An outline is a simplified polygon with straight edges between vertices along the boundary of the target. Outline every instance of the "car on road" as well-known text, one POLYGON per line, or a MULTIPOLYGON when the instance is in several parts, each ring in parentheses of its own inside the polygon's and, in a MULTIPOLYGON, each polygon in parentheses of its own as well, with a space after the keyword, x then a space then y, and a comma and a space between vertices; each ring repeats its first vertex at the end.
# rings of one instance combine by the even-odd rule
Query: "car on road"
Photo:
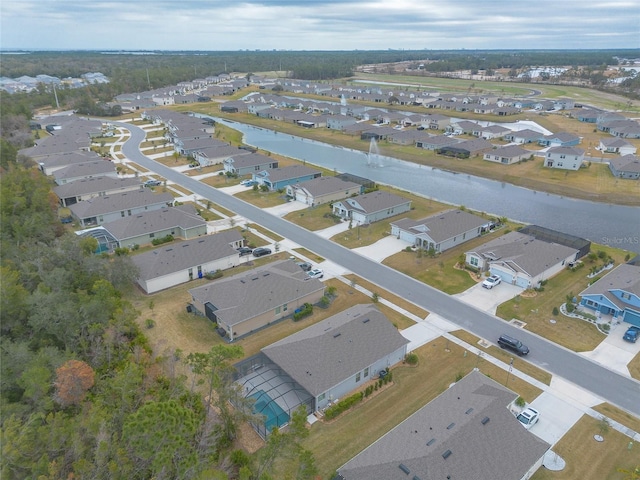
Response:
POLYGON ((310 263, 306 262, 301 262, 297 264, 303 271, 307 272, 311 270, 312 269, 312 265, 310 263))
POLYGON ((528 430, 539 421, 540 415, 538 411, 530 407, 528 407, 516 416, 517 420, 528 430))
POLYGON ((240 247, 236 249, 239 253, 240 256, 243 256, 252 254, 253 251, 254 250, 248 247, 240 247))
POLYGON ((633 343, 636 343, 638 339, 640 336, 640 328, 635 326, 630 326, 627 330, 623 336, 623 340, 633 343))
POLYGON ((321 269, 313 269, 309 271, 308 270, 307 275, 311 278, 319 278, 317 279, 323 278, 324 273, 323 272, 321 269))
POLYGON ((503 334, 499 337, 498 341, 498 345, 502 348, 511 350, 521 356, 529 354, 529 348, 520 341, 512 337, 503 334))
POLYGON ((259 257, 267 255, 272 253, 271 249, 263 247, 261 247, 254 249, 252 253, 254 257, 259 257))
POLYGON ((482 285, 484 288, 491 289, 495 286, 501 283, 502 280, 500 276, 496 275, 491 275, 482 282, 482 285))

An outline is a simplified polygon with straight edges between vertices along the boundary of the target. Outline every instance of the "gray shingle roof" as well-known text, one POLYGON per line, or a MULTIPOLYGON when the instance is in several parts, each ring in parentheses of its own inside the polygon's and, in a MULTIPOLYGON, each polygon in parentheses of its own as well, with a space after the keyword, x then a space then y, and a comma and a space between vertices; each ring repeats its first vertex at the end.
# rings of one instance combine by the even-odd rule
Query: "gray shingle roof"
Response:
POLYGON ((341 202, 345 207, 365 213, 369 214, 381 211, 382 210, 396 207, 410 202, 410 200, 383 190, 376 191, 354 197, 341 202))
POLYGON ((437 243, 453 238, 453 237, 480 227, 489 223, 489 221, 481 217, 471 213, 459 210, 449 210, 418 220, 405 218, 391 224, 403 230, 409 231, 415 235, 426 234, 437 243))
POLYGON ((293 165, 270 170, 263 176, 271 182, 276 182, 294 179, 310 175, 321 174, 321 171, 304 165, 293 165))
POLYGON ((175 198, 169 193, 155 194, 147 190, 134 191, 121 193, 105 196, 101 196, 79 202, 69 207, 73 214, 78 218, 88 218, 113 212, 124 211, 139 207, 161 204, 172 204, 175 198))
POLYGON ((581 296, 586 295, 590 295, 605 294, 612 290, 622 290, 640 297, 640 266, 628 264, 621 264, 606 275, 595 282, 580 293, 581 296))
POLYGON ((288 303, 292 303, 296 300, 312 293, 324 290, 324 285, 320 280, 310 278, 296 263, 289 260, 283 260, 232 277, 220 279, 212 283, 189 291, 193 298, 204 304, 209 302, 217 308, 216 315, 225 324, 232 326, 288 303))
POLYGON ((114 164, 105 160, 98 160, 84 163, 80 163, 72 165, 69 165, 58 170, 53 173, 53 177, 57 180, 61 180, 71 178, 75 178, 93 175, 94 176, 116 172, 114 164))
POLYGON ((320 196, 345 191, 354 188, 359 187, 359 184, 341 179, 341 178, 330 176, 328 177, 320 177, 294 185, 293 188, 306 190, 311 196, 320 196))
POLYGON ((400 348, 408 342, 382 313, 373 305, 357 305, 266 347, 262 350, 265 355, 279 366, 310 393, 315 396, 319 395, 400 348))
POLYGON ((505 264, 517 271, 522 271, 533 278, 579 250, 555 243, 550 243, 519 232, 513 231, 484 244, 472 251, 489 260, 505 264))
POLYGON ((163 231, 174 227, 179 228, 188 229, 206 225, 206 221, 202 217, 198 216, 195 208, 191 205, 185 205, 177 207, 169 207, 157 210, 148 211, 135 215, 122 218, 101 225, 119 241, 145 234, 163 231))
POLYGON ((135 185, 141 186, 142 184, 138 178, 117 178, 101 176, 77 180, 73 182, 55 187, 54 191, 58 197, 63 198, 85 195, 118 189, 131 187, 135 185))
POLYGON ((242 236, 238 230, 230 229, 211 235, 204 236, 155 249, 132 257, 132 261, 139 268, 139 278, 146 280, 153 279, 227 257, 237 257, 238 253, 231 243, 242 240, 242 236))
POLYGON ((473 371, 375 442, 337 470, 344 480, 405 480, 415 478, 422 480, 442 480, 447 479, 512 480, 522 478, 533 465, 546 453, 550 445, 525 429, 509 410, 508 405, 517 397, 515 393, 505 388, 478 371, 473 371), (442 454, 450 452, 446 459, 442 454))

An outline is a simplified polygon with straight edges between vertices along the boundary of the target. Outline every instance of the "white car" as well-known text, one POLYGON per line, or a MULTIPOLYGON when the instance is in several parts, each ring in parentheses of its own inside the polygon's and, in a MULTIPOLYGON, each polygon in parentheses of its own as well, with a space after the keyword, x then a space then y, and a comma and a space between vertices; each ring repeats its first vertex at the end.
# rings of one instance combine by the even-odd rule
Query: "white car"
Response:
POLYGON ((483 288, 491 289, 495 286, 501 283, 501 277, 497 275, 491 275, 491 276, 484 280, 482 284, 483 288))
POLYGON ((311 278, 319 278, 317 279, 323 278, 323 271, 320 269, 313 269, 309 271, 308 270, 307 275, 311 278))
POLYGON ((529 407, 524 410, 516 417, 519 422, 528 430, 534 425, 536 424, 539 419, 540 415, 538 411, 530 407, 529 407))

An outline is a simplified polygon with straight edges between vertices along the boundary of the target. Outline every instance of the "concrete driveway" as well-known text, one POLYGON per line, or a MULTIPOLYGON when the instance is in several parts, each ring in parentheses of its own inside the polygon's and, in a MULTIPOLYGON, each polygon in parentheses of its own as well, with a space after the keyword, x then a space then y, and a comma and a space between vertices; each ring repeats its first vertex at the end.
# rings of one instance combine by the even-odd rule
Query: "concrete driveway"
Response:
POLYGON ((514 285, 502 283, 490 289, 484 288, 480 282, 474 286, 461 293, 453 296, 464 302, 489 313, 495 314, 497 307, 501 304, 513 298, 524 291, 523 289, 514 285))
POLYGON ((622 338, 625 332, 630 325, 622 323, 612 325, 611 330, 608 336, 604 337, 603 341, 592 351, 579 353, 582 355, 625 376, 630 376, 627 366, 630 361, 640 352, 640 342, 632 343, 624 341, 622 338))

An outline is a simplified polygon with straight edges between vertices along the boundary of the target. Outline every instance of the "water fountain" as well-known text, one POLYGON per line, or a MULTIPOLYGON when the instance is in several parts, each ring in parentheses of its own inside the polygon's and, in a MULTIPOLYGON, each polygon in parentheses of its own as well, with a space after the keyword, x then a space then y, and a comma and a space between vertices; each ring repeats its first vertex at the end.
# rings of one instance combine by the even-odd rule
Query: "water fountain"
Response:
POLYGON ((370 142, 369 151, 367 155, 367 166, 372 167, 382 167, 382 160, 376 140, 372 137, 370 142))

